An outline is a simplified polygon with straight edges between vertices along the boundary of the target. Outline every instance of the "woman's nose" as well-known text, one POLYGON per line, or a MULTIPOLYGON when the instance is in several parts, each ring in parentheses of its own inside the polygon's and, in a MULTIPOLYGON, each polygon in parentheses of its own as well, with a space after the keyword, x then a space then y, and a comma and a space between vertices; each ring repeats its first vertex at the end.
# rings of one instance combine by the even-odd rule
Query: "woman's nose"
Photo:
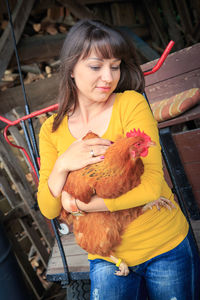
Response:
POLYGON ((110 69, 111 68, 104 68, 106 69, 102 70, 102 80, 106 82, 111 82, 113 79, 112 73, 110 69))

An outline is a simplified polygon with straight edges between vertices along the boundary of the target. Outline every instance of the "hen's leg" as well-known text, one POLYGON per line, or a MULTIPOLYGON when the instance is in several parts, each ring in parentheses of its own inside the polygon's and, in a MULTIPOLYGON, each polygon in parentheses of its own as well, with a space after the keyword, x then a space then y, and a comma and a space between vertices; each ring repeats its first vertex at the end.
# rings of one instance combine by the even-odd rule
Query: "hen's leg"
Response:
POLYGON ((142 209, 143 213, 144 212, 149 209, 152 209, 154 205, 156 206, 159 211, 161 207, 164 207, 168 209, 169 210, 174 209, 172 208, 176 208, 174 204, 168 199, 163 197, 160 197, 160 198, 145 205, 142 209))
MULTIPOLYGON (((129 273, 128 265, 123 261, 121 261, 119 265, 119 271, 116 271, 114 274, 118 276, 127 276, 129 273)), ((118 263, 119 259, 111 255, 110 254, 110 257, 113 261, 116 265, 118 263)))

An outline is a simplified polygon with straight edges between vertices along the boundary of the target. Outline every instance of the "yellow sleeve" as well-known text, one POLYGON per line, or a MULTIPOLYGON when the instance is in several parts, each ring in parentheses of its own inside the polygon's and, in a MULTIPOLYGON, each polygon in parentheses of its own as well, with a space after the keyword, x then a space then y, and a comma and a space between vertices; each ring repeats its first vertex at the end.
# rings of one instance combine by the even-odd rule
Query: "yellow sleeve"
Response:
POLYGON ((40 169, 40 176, 37 196, 38 204, 41 211, 44 216, 49 219, 52 219, 56 217, 60 214, 61 207, 61 203, 60 198, 54 198, 49 189, 47 181, 50 174, 56 161, 58 156, 55 141, 52 136, 56 135, 51 132, 52 128, 53 116, 52 116, 42 125, 39 136, 40 160, 41 164, 40 169))
POLYGON ((106 205, 109 211, 114 211, 126 209, 143 205, 159 198, 161 194, 162 186, 164 182, 162 166, 161 148, 159 142, 159 136, 157 127, 157 123, 153 117, 147 102, 145 98, 140 94, 133 91, 126 91, 123 96, 124 98, 120 107, 120 116, 123 129, 124 135, 128 132, 134 128, 143 131, 150 136, 152 140, 156 142, 156 146, 149 148, 149 152, 146 158, 142 158, 144 165, 144 172, 142 176, 140 185, 123 195, 117 198, 113 199, 104 199, 106 205))

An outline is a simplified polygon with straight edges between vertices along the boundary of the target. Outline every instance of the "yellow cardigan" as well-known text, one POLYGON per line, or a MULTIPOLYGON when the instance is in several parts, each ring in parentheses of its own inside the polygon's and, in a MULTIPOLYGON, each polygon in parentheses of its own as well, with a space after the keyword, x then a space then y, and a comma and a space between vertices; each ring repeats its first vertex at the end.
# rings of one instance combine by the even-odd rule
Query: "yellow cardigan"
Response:
MULTIPOLYGON (((141 178, 141 184, 137 187, 125 194, 115 199, 103 199, 110 212, 125 209, 142 205, 157 199, 161 196, 168 198, 176 205, 176 209, 170 211, 164 208, 159 211, 155 208, 146 212, 131 223, 127 228, 122 238, 122 242, 117 248, 115 253, 116 257, 123 259, 130 267, 145 262, 151 258, 170 250, 177 246, 183 240, 187 234, 189 226, 184 216, 179 207, 174 200, 174 197, 163 176, 161 152, 157 127, 157 123, 154 119, 146 101, 142 95, 134 91, 127 91, 116 95, 110 122, 108 127, 102 138, 108 139, 114 141, 121 135, 125 136, 126 133, 134 128, 142 130, 150 136, 157 146, 149 148, 149 153, 147 157, 143 158, 144 168, 144 173, 141 178)), ((41 129, 39 138, 40 144, 40 154, 41 160, 40 179, 38 191, 38 204, 43 215, 50 219, 57 217, 60 213, 61 205, 60 198, 54 198, 50 192, 48 186, 47 181, 53 167, 58 156, 62 154, 76 139, 72 136, 68 128, 68 116, 65 117, 57 130, 52 133, 53 115, 45 121, 41 129)), ((102 258, 111 261, 111 259, 89 254, 89 259, 102 258)))

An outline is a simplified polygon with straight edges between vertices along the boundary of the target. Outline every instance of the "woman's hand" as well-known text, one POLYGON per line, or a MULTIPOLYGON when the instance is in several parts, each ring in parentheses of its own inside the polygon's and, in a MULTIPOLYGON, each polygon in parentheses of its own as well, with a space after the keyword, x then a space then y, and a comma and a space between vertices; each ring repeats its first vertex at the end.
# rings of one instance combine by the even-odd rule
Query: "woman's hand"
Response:
POLYGON ((108 209, 105 204, 103 199, 99 197, 96 195, 92 197, 89 203, 87 203, 87 204, 79 200, 74 198, 69 194, 66 191, 62 191, 61 196, 61 202, 63 207, 66 211, 71 212, 75 210, 73 208, 75 204, 78 211, 89 212, 93 212, 108 211, 108 209))
POLYGON ((73 143, 63 154, 58 157, 51 173, 48 180, 48 185, 51 192, 54 197, 59 197, 61 193, 67 177, 69 172, 83 168, 87 165, 100 162, 104 158, 103 156, 106 151, 111 144, 109 140, 98 138, 92 138, 94 139, 82 140, 78 140, 73 143))
POLYGON ((59 161, 62 166, 64 171, 68 171, 68 172, 76 170, 84 167, 87 165, 100 162, 104 158, 103 156, 108 148, 111 144, 112 143, 108 140, 99 138, 92 138, 94 139, 83 140, 79 140, 75 141, 59 158, 59 161))
POLYGON ((64 191, 62 191, 61 196, 61 200, 62 206, 66 211, 71 212, 71 201, 74 200, 75 200, 71 195, 64 191))

